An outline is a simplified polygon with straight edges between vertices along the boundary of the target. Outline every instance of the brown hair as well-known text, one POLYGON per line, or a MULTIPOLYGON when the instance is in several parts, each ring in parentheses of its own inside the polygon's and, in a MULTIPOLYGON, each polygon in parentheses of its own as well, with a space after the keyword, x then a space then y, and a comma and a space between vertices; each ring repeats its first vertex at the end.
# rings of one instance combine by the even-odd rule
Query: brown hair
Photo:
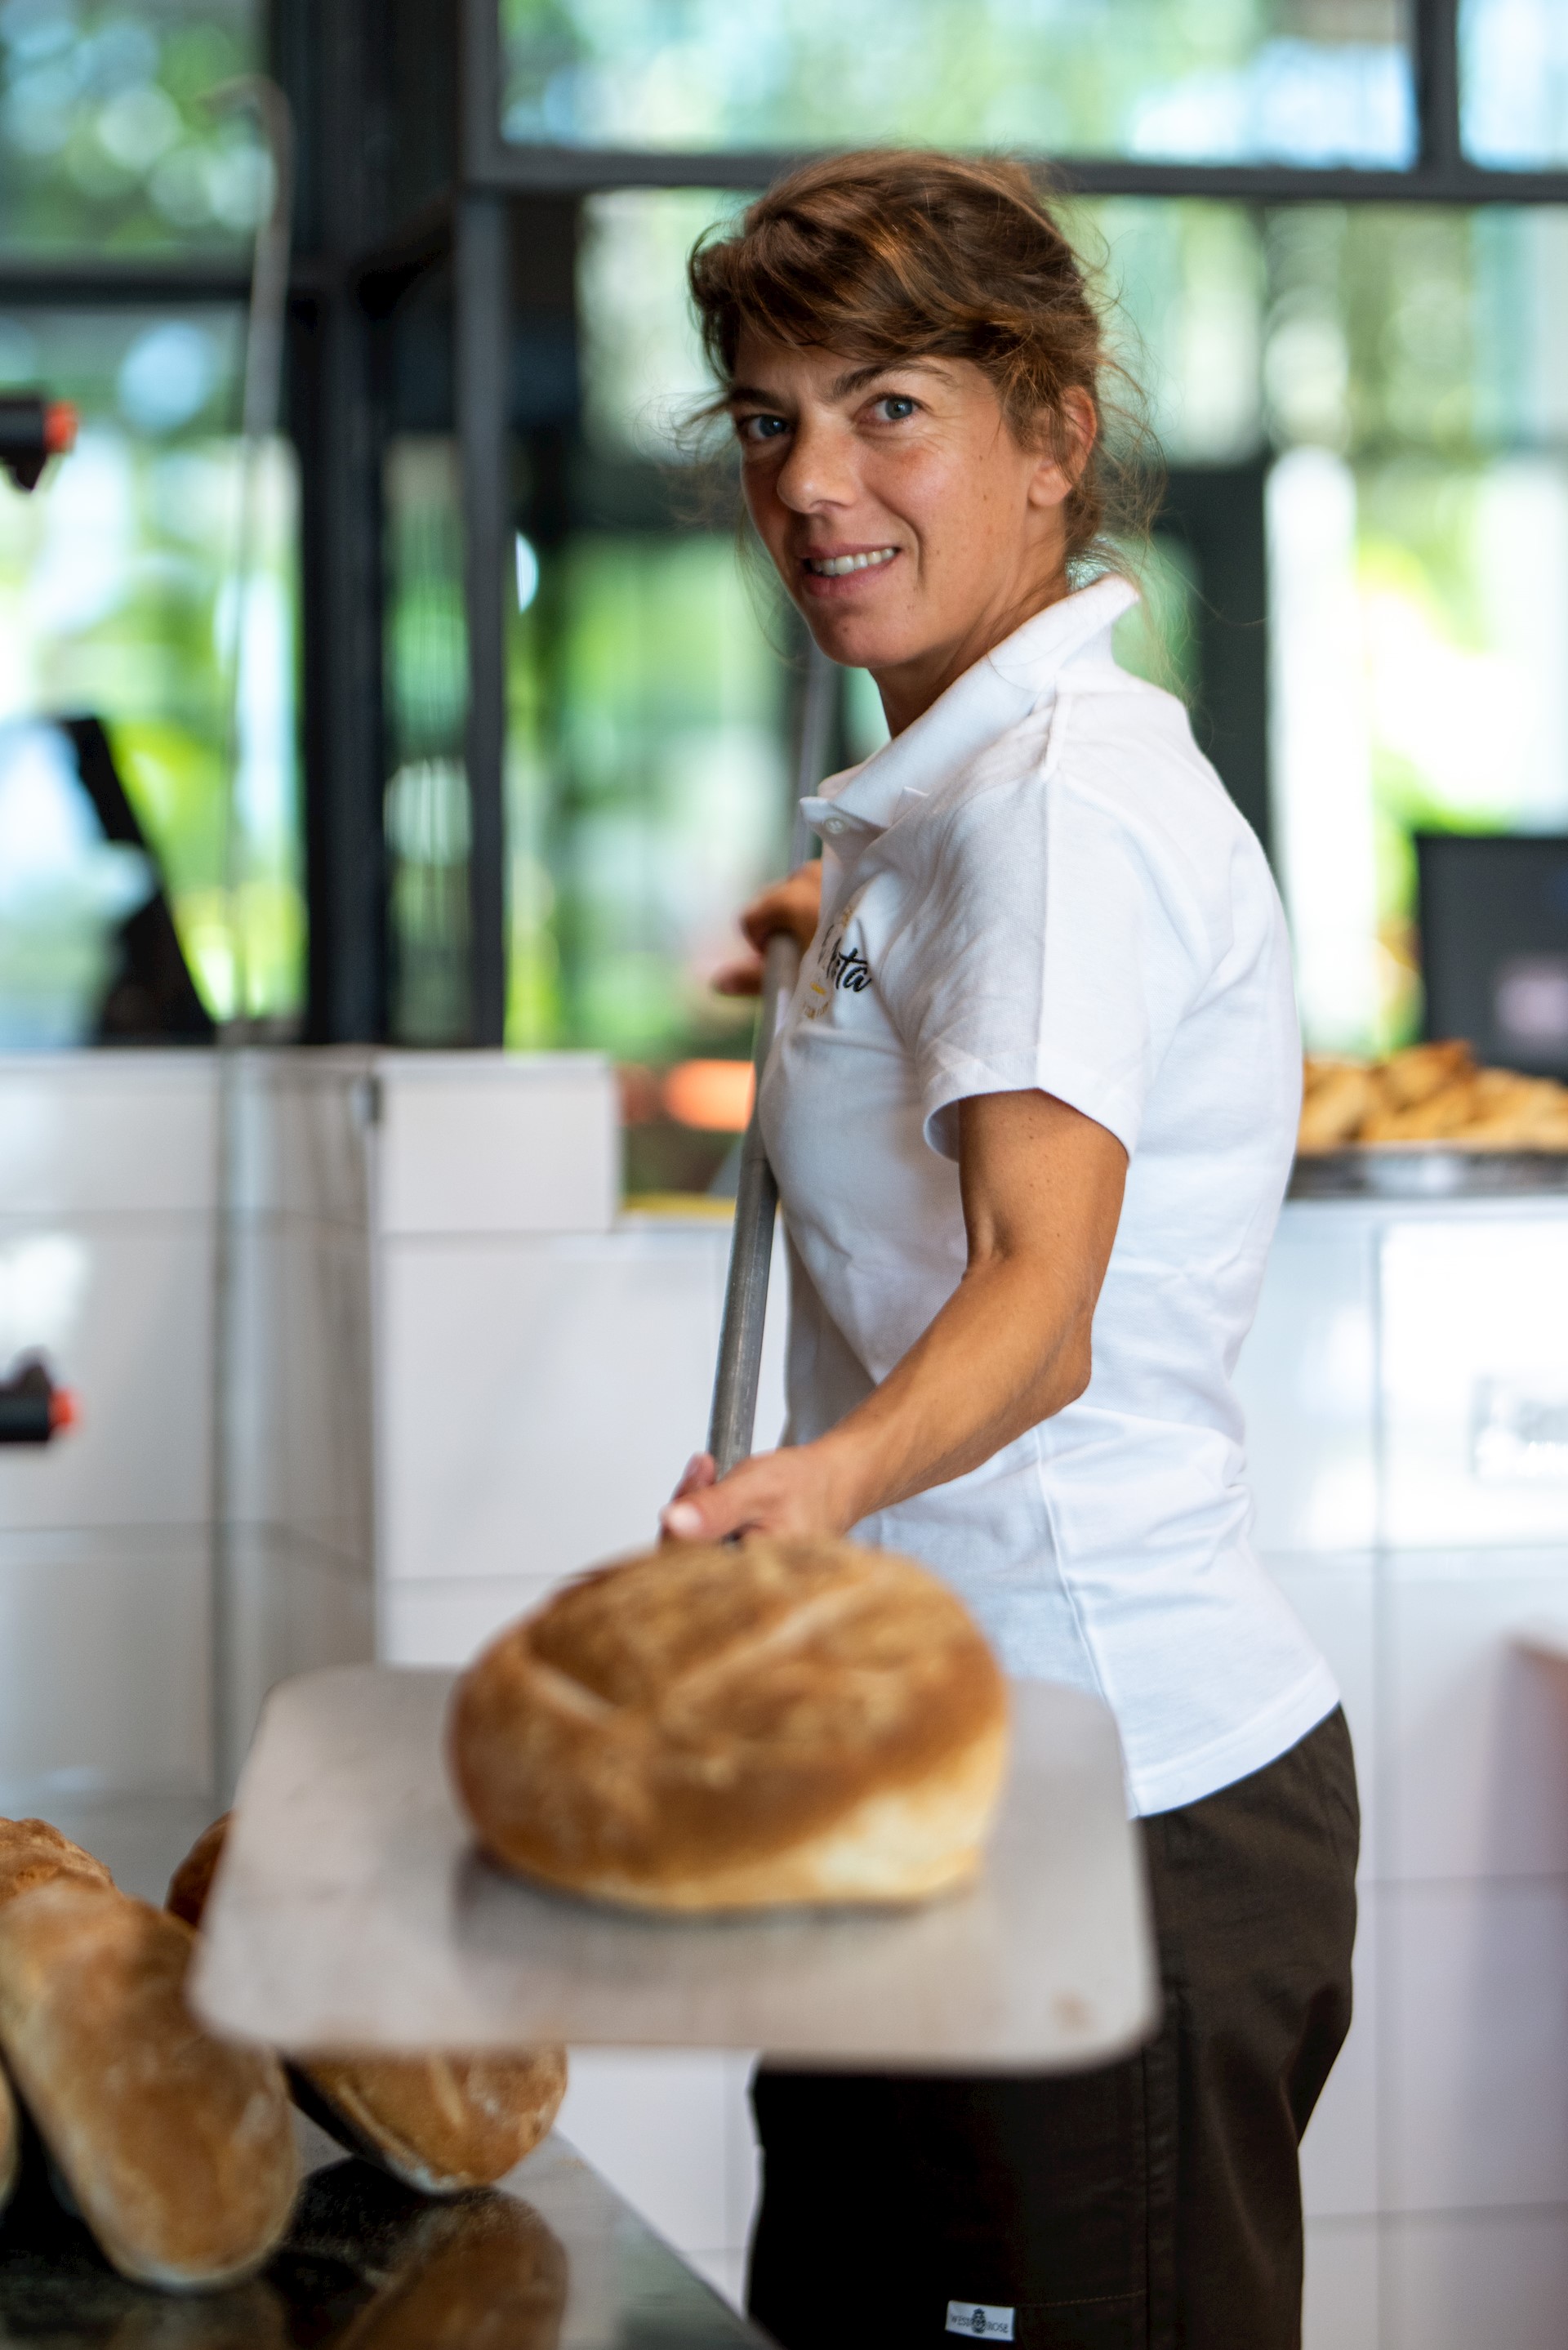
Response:
POLYGON ((1012 432, 1023 443, 1041 436, 1076 477, 1065 508, 1068 561, 1080 569, 1090 556, 1108 561, 1107 528, 1145 529, 1147 483, 1106 443, 1107 381, 1115 378, 1130 398, 1116 401, 1114 413, 1140 457, 1147 442, 1137 387, 1112 355, 1080 261, 1023 165, 923 151, 869 151, 820 159, 785 176, 747 209, 734 233, 709 232, 693 249, 688 270, 706 356, 722 385, 732 382, 739 341, 747 328, 783 344, 826 348, 866 361, 938 356, 971 360, 992 380, 1012 432), (1066 393, 1086 394, 1096 423, 1093 446, 1085 453, 1064 405, 1066 393))

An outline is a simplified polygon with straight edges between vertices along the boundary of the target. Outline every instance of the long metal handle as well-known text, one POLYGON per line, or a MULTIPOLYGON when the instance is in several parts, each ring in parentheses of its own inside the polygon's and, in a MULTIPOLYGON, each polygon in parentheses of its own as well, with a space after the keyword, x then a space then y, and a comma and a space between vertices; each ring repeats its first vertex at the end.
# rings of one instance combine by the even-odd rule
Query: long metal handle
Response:
POLYGON ((789 1002, 798 975, 801 951, 793 937, 781 932, 769 939, 764 956, 762 998, 753 1063, 755 1087, 753 1109, 742 1145, 733 1231, 708 1445, 721 1477, 752 1451, 778 1193, 760 1128, 760 1087, 782 1006, 789 1002))
MULTIPOLYGON (((794 993, 802 955, 794 938, 781 931, 767 941, 754 1055, 753 1107, 742 1146, 732 1240, 707 1448, 721 1477, 751 1454, 753 1443, 778 1193, 759 1127, 762 1080, 783 1010, 794 993)), ((812 645, 805 683, 796 763, 797 800, 814 791, 824 773, 832 716, 835 677, 833 665, 812 645)), ((791 868, 805 861, 810 837, 797 806, 792 832, 791 868)))

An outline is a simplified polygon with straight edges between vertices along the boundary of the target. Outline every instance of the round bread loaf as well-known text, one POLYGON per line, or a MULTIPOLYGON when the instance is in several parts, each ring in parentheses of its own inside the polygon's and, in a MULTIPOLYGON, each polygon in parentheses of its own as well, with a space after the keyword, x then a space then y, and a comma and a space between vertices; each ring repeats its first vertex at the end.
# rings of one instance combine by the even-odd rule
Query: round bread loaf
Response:
POLYGON ((113 1879, 108 1868, 94 1856, 42 1819, 30 1818, 20 1820, 0 1819, 0 1904, 61 1877, 113 1890, 113 1879))
POLYGON ((132 2279, 171 2289, 218 2286, 257 2267, 283 2238, 298 2182, 298 2160, 283 2072, 271 2054, 219 2042, 201 2031, 185 2006, 184 1981, 195 1938, 185 1925, 147 1904, 90 1884, 61 1877, 0 1907, 0 2045, 26 2106, 86 2221, 113 2265, 132 2279))
POLYGON ((755 1539, 736 1547, 675 1544, 586 1575, 502 1634, 459 1680, 449 1722, 449 1752, 457 1789, 485 1850, 505 1866, 578 1893, 653 1909, 725 1910, 795 1904, 905 1902, 955 1887, 973 1873, 1002 1782, 1006 1745, 1006 1686, 984 1638, 959 1600, 938 1578, 901 1557, 838 1541, 755 1539))

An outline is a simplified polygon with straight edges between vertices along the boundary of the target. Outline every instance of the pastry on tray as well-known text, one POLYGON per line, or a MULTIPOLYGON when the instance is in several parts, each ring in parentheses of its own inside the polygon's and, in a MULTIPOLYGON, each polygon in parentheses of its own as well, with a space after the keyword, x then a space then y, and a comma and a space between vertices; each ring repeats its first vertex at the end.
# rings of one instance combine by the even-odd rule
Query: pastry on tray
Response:
POLYGON ((270 2054, 218 2041, 197 2026, 184 2002, 184 1981, 195 1938, 169 1914, 68 1870, 0 1906, 0 2042, 7 2066, 64 2183, 104 2253, 125 2276, 167 2289, 207 2290, 250 2273, 282 2242, 298 2185, 299 2163, 283 2072, 270 2054))
POLYGON ((839 1541, 754 1539, 733 1547, 677 1544, 586 1575, 500 1635, 459 1680, 448 1724, 449 1754, 456 1788, 484 1850, 505 1866, 568 1891, 644 1908, 716 1912, 794 1904, 903 1903, 957 1887, 974 1875, 1002 1784, 1007 1745, 1006 1685, 982 1635, 957 1596, 937 1577, 902 1557, 839 1541))
POLYGON ((1469 1045, 1456 1039, 1407 1047, 1375 1062, 1312 1055, 1306 1056, 1298 1151, 1303 1158, 1363 1146, 1422 1144, 1472 1150, 1568 1152, 1568 1087, 1548 1078, 1478 1066, 1469 1045))
MULTIPOLYGON (((492 2184, 514 2168, 549 2133, 566 2092, 566 2061, 564 2048, 548 2046, 481 2054, 347 2054, 289 2061, 287 2070, 296 2104, 339 2143, 425 2195, 448 2196, 492 2184)), ((226 1814, 205 1830, 171 1880, 166 1905, 193 1929, 200 1925, 229 1826, 226 1814)))

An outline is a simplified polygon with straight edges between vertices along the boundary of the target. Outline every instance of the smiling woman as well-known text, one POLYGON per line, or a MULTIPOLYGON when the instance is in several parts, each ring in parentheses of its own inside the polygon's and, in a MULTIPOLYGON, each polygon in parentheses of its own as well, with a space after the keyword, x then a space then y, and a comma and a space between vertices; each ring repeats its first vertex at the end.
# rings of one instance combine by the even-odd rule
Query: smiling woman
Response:
POLYGON ((788 1441, 718 1476, 702 1456, 663 1515, 672 1538, 857 1536, 922 1560, 965 1597, 1012 1673, 1074 1683, 1113 1706, 1148 1857, 1168 2016, 1149 2054, 1065 2083, 859 2079, 763 2068, 755 2091, 766 2182, 750 2280, 753 2308, 788 2350, 986 2331, 1039 2350, 1299 2350, 1302 2241, 1296 2144, 1347 2026, 1355 1844, 1354 1770, 1331 1677, 1254 1555, 1231 1369, 1252 1314, 1293 1148, 1301 1066, 1283 919, 1259 844, 1195 744, 1184 709, 1117 665, 1112 630, 1137 598, 1104 536, 1116 478, 1103 386, 1116 383, 1084 271, 1022 168, 930 153, 830 158, 786 178, 692 258, 691 283, 755 531, 820 650, 874 679, 891 739, 801 805, 824 852, 747 910, 748 939, 793 930, 807 951, 760 1087, 759 1121, 787 1222, 791 1277, 788 1441))
POLYGON ((949 161, 934 182, 929 156, 895 152, 808 166, 751 210, 745 236, 706 241, 692 256, 691 281, 707 350, 741 442, 746 501, 758 533, 821 647, 836 661, 873 672, 895 731, 1033 611, 1067 591, 1075 573, 1112 567, 1109 531, 1137 540, 1154 480, 1135 387, 1114 363, 1079 262, 1022 170, 1002 163, 949 161), (899 238, 863 236, 867 203, 898 213, 899 238), (931 615, 962 612, 962 629, 933 640, 931 615), (1109 385, 1126 395, 1113 419, 1106 414, 1109 385))

